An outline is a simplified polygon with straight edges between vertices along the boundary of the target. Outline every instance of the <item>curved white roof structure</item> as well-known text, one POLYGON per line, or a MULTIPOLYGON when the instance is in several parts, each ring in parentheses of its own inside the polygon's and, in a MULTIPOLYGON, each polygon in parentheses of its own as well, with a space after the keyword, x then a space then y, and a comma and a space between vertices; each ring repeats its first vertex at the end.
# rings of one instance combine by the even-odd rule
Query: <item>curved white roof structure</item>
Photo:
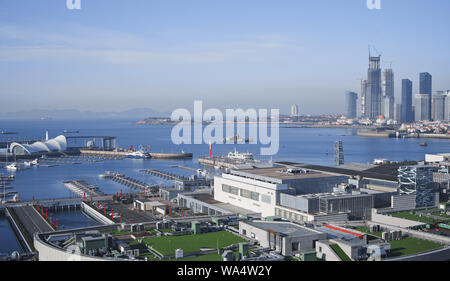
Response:
POLYGON ((39 154, 51 152, 61 152, 67 150, 67 141, 65 135, 61 135, 53 139, 43 142, 39 141, 32 144, 28 144, 12 143, 10 146, 10 152, 17 155, 39 154))

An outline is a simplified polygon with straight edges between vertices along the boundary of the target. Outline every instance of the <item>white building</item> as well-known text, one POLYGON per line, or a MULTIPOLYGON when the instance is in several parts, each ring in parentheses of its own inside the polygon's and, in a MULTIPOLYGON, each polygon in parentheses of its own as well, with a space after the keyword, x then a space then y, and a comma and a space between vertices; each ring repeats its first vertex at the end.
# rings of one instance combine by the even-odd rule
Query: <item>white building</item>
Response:
POLYGON ((275 216, 275 207, 279 204, 281 192, 289 192, 297 194, 305 194, 327 192, 331 192, 336 184, 346 181, 348 177, 329 175, 318 172, 314 172, 303 169, 299 169, 283 167, 276 167, 274 168, 261 168, 233 171, 229 174, 223 174, 214 178, 214 199, 218 201, 227 203, 250 210, 256 213, 260 213, 262 217, 275 216))
POLYGON ((298 105, 295 104, 291 106, 291 116, 294 117, 294 116, 298 116, 298 105))

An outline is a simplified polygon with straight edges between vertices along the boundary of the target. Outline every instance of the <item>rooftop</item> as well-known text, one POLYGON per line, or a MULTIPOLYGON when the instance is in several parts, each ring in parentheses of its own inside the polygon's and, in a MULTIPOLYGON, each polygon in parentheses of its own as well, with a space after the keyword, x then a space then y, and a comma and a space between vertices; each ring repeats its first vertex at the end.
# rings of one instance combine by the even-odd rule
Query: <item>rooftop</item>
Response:
POLYGON ((295 163, 290 162, 287 164, 281 162, 279 163, 291 166, 310 170, 320 172, 331 174, 343 175, 352 176, 359 176, 365 178, 378 179, 380 180, 393 181, 397 182, 397 171, 399 166, 406 165, 403 163, 382 165, 362 171, 355 170, 338 167, 332 167, 326 166, 295 163))
POLYGON ((318 233, 318 231, 293 223, 289 222, 269 221, 249 221, 244 223, 254 227, 268 231, 273 231, 282 234, 286 236, 290 236, 295 237, 312 235, 318 233))
POLYGON ((264 178, 271 178, 281 180, 289 180, 302 179, 313 178, 328 177, 330 176, 319 172, 310 171, 305 169, 298 169, 298 173, 292 173, 288 172, 288 168, 284 167, 273 167, 271 168, 262 168, 248 169, 244 169, 237 171, 232 171, 232 174, 256 179, 260 179, 264 180, 264 178))

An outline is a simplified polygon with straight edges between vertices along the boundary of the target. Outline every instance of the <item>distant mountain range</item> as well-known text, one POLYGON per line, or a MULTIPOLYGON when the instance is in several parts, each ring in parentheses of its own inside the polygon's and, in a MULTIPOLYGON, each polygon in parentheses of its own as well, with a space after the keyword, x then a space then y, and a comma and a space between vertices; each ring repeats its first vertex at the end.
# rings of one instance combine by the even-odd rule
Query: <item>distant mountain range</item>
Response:
POLYGON ((0 119, 137 119, 139 120, 144 118, 153 117, 167 117, 171 115, 171 112, 159 112, 154 110, 150 108, 137 108, 119 112, 102 112, 82 111, 73 109, 63 110, 32 110, 13 112, 0 112, 0 119))

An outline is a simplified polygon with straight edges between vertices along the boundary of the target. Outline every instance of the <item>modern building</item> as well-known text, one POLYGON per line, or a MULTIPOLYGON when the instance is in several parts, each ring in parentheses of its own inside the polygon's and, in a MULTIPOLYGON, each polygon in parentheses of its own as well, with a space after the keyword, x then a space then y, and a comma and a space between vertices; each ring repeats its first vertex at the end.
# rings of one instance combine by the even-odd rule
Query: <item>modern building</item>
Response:
POLYGON ((449 121, 450 121, 450 90, 448 90, 443 93, 446 95, 445 101, 444 116, 444 120, 449 121))
POLYGON ((257 240, 262 247, 276 251, 285 256, 290 256, 307 252, 314 251, 316 246, 316 241, 327 239, 327 234, 320 231, 290 222, 278 221, 258 221, 257 220, 244 222, 240 220, 239 225, 239 230, 240 234, 251 239, 257 240))
POLYGON ((357 104, 358 94, 354 92, 348 91, 346 94, 345 98, 346 110, 346 117, 350 119, 353 119, 357 117, 357 104))
POLYGON ((446 120, 445 115, 445 111, 446 101, 447 95, 445 91, 439 91, 433 95, 432 100, 432 119, 436 121, 441 121, 446 120))
MULTIPOLYGON (((311 221, 308 215, 328 215, 347 214, 347 220, 355 220, 370 219, 371 210, 374 206, 374 196, 370 194, 358 192, 354 194, 332 192, 334 193, 323 193, 295 196, 288 194, 281 194, 280 199, 280 207, 286 207, 292 210, 297 210, 299 215, 306 214, 298 221, 311 221)), ((293 219, 290 217, 284 217, 283 210, 276 215, 286 219, 293 219)))
POLYGON ((364 104, 364 117, 375 121, 382 112, 382 108, 381 104, 382 100, 381 77, 380 60, 382 56, 377 56, 375 57, 369 56, 369 64, 368 75, 365 93, 364 104))
POLYGON ((426 120, 431 120, 431 114, 432 110, 431 106, 432 94, 432 76, 427 72, 423 72, 425 73, 420 73, 420 78, 419 76, 420 82, 420 89, 419 94, 429 95, 428 96, 428 115, 426 120))
POLYGON ((238 207, 247 209, 260 214, 264 217, 275 215, 275 209, 280 201, 280 193, 305 194, 331 192, 334 186, 340 183, 347 181, 348 176, 328 175, 323 173, 308 171, 307 169, 280 167, 272 168, 261 168, 242 170, 233 170, 228 173, 224 173, 214 178, 214 199, 218 201, 231 204, 238 207))
POLYGON ((429 121, 431 116, 429 110, 431 109, 430 104, 430 95, 426 94, 416 94, 415 97, 415 121, 429 121))
POLYGON ((365 102, 366 92, 367 84, 367 80, 361 80, 361 98, 360 105, 361 117, 365 118, 363 117, 367 116, 365 114, 365 102))
POLYGON ((399 188, 400 194, 414 194, 416 198, 416 208, 432 206, 436 206, 439 202, 436 196, 437 191, 436 189, 436 185, 433 181, 433 174, 436 169, 432 166, 423 166, 417 165, 415 166, 401 166, 398 170, 398 174, 399 188))
POLYGON ((398 122, 399 123, 403 122, 402 121, 402 105, 396 103, 394 109, 394 120, 398 122))
POLYGON ((298 106, 299 105, 295 104, 291 106, 291 117, 295 117, 299 115, 298 112, 298 106))
POLYGON ((44 141, 40 141, 29 144, 25 144, 14 142, 9 146, 9 152, 15 155, 28 155, 35 156, 47 154, 52 153, 57 153, 64 152, 67 148, 67 141, 65 135, 61 135, 56 138, 44 141))
POLYGON ((254 212, 245 207, 241 207, 224 202, 219 201, 214 199, 214 197, 208 192, 204 190, 199 190, 195 192, 179 193, 177 199, 178 205, 181 207, 188 208, 195 214, 216 215, 214 216, 229 215, 253 215, 258 214, 258 212, 254 212))
POLYGON ((334 145, 334 158, 335 166, 337 167, 344 164, 344 156, 343 145, 342 141, 336 141, 334 145))
POLYGON ((383 72, 382 93, 382 113, 386 118, 387 119, 394 119, 395 94, 394 93, 394 74, 392 69, 387 69, 383 72))
POLYGON ((403 79, 402 81, 402 85, 401 106, 401 122, 404 123, 409 123, 414 122, 413 108, 411 107, 413 106, 412 101, 412 81, 408 79, 403 79))

